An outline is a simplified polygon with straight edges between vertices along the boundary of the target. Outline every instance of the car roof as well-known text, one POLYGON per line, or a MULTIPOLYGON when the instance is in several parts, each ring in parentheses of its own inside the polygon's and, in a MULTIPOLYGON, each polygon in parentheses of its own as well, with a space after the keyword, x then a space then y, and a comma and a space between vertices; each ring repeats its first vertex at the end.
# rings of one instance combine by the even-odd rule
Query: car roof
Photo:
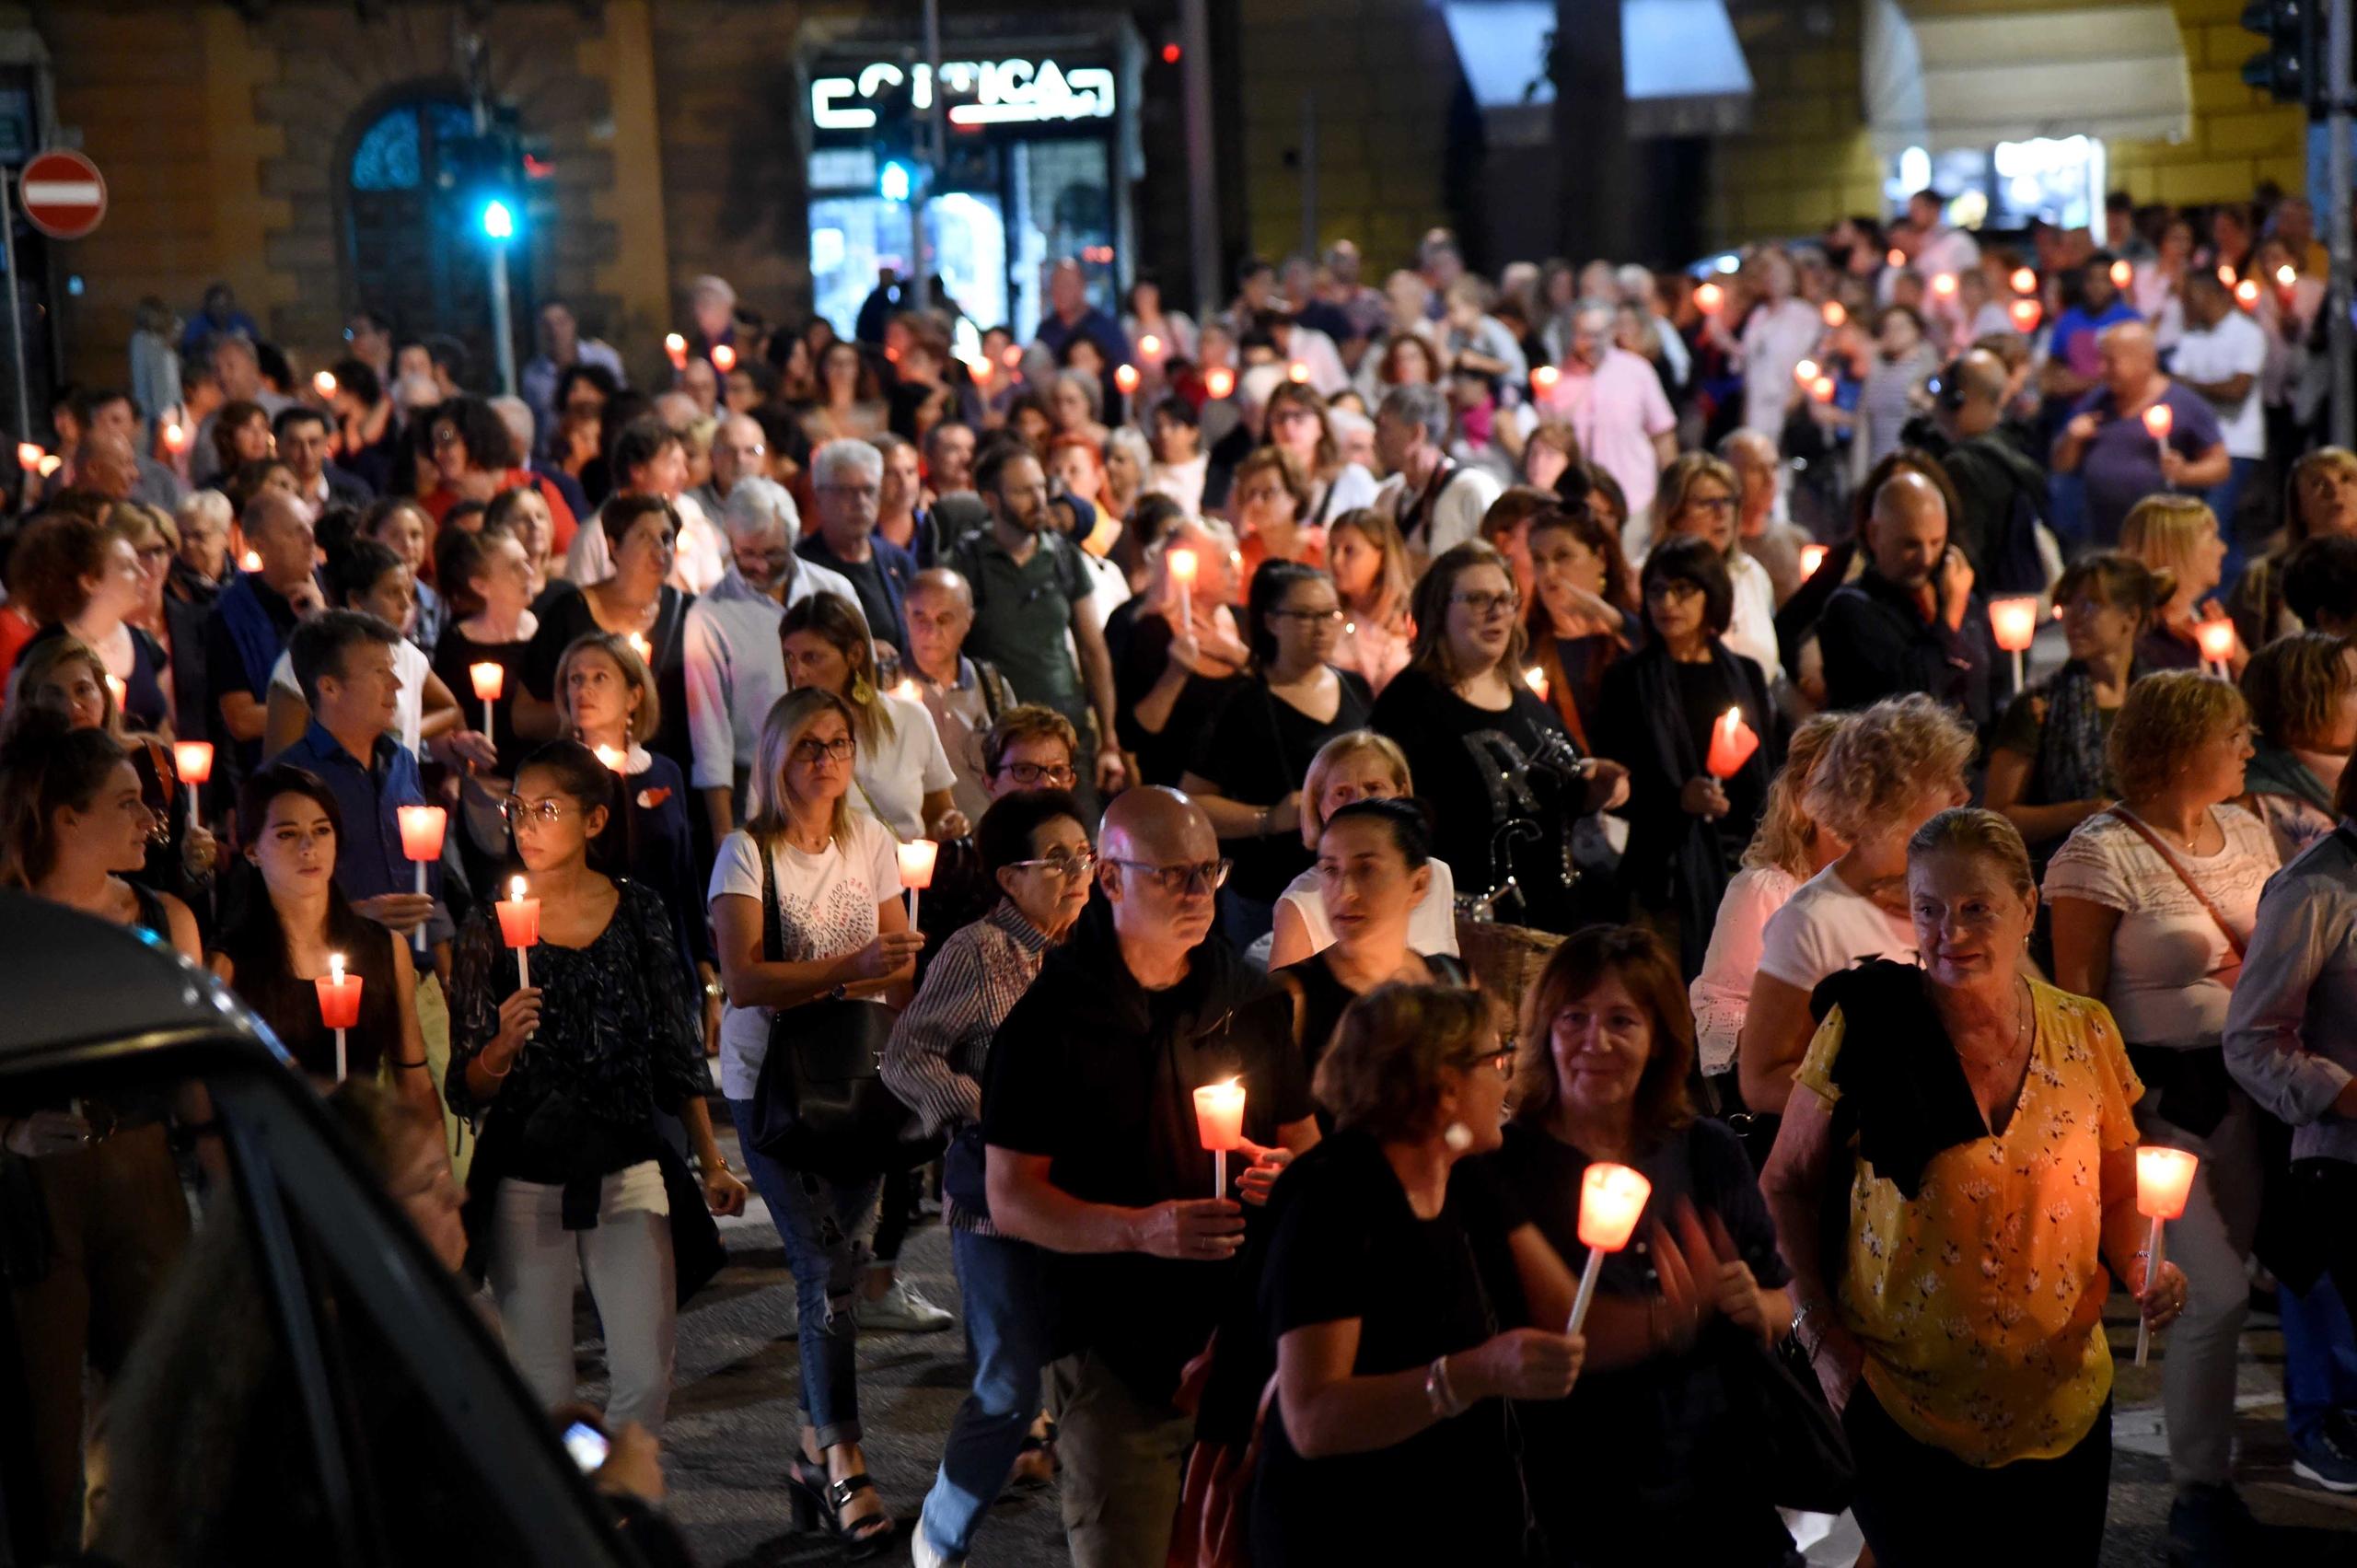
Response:
POLYGON ((283 1058, 284 1051, 215 979, 145 930, 134 930, 20 891, 0 891, 0 1070, 88 1049, 112 1055, 202 1040, 245 1045, 262 1054, 283 1058))

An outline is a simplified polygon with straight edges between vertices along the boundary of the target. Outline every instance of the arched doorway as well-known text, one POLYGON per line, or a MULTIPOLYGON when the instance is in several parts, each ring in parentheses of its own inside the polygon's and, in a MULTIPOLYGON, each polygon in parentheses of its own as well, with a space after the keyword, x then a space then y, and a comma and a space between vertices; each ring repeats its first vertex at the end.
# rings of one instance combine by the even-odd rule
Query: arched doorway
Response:
MULTIPOLYGON (((346 262, 356 305, 387 316, 404 337, 447 335, 465 344, 471 361, 470 385, 488 388, 494 379, 487 257, 460 174, 476 133, 470 107, 455 96, 419 92, 366 112, 345 170, 346 262)), ((527 248, 518 245, 509 257, 518 319, 528 319, 527 248)))

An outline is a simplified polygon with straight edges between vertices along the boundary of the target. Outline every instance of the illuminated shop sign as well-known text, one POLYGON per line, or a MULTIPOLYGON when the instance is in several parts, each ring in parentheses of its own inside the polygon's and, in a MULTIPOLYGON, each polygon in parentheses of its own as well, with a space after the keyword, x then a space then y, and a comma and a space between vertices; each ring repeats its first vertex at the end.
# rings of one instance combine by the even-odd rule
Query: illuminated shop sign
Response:
MULTIPOLYGON (((1062 66, 1051 60, 945 61, 939 70, 949 122, 961 126, 1063 122, 1109 118, 1116 112, 1114 71, 1103 66, 1062 66)), ((934 86, 931 67, 921 63, 909 69, 891 62, 876 62, 853 75, 826 75, 812 82, 810 101, 813 123, 819 130, 870 130, 877 123, 877 105, 906 90, 911 108, 921 112, 932 109, 934 86)))

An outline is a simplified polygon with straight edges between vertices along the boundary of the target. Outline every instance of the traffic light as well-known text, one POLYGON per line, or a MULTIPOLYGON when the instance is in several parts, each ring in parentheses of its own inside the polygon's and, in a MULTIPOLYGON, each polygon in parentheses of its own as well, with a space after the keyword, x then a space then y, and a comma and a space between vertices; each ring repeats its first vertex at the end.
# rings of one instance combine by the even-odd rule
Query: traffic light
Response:
POLYGON ((878 174, 878 193, 886 201, 902 203, 909 201, 914 187, 914 176, 910 164, 896 158, 886 161, 880 167, 878 174))
POLYGON ((494 127, 482 134, 443 141, 438 149, 437 180, 456 205, 456 214, 482 238, 501 245, 514 239, 524 219, 525 159, 516 136, 504 127, 494 127))
POLYGON ((483 233, 490 239, 502 242, 511 239, 515 233, 515 213, 506 200, 494 196, 485 201, 480 213, 480 223, 483 233))
POLYGON ((2247 84, 2282 102, 2307 103, 2320 86, 2324 19, 2318 0, 2253 0, 2242 12, 2241 28, 2267 39, 2269 47, 2246 61, 2240 75, 2247 84))

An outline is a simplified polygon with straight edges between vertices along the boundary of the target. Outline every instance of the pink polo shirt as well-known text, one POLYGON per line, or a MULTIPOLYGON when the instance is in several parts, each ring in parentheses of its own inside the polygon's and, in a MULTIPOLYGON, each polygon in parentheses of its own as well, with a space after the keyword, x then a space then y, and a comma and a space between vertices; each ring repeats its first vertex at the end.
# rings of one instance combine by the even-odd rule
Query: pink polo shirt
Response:
POLYGON ((1643 516, 1655 496, 1660 469, 1652 438, 1675 432, 1677 422, 1655 370, 1648 360, 1616 346, 1607 346, 1602 364, 1592 371, 1575 358, 1568 358, 1544 405, 1547 415, 1571 423, 1585 458, 1611 475, 1625 494, 1631 517, 1643 516))

